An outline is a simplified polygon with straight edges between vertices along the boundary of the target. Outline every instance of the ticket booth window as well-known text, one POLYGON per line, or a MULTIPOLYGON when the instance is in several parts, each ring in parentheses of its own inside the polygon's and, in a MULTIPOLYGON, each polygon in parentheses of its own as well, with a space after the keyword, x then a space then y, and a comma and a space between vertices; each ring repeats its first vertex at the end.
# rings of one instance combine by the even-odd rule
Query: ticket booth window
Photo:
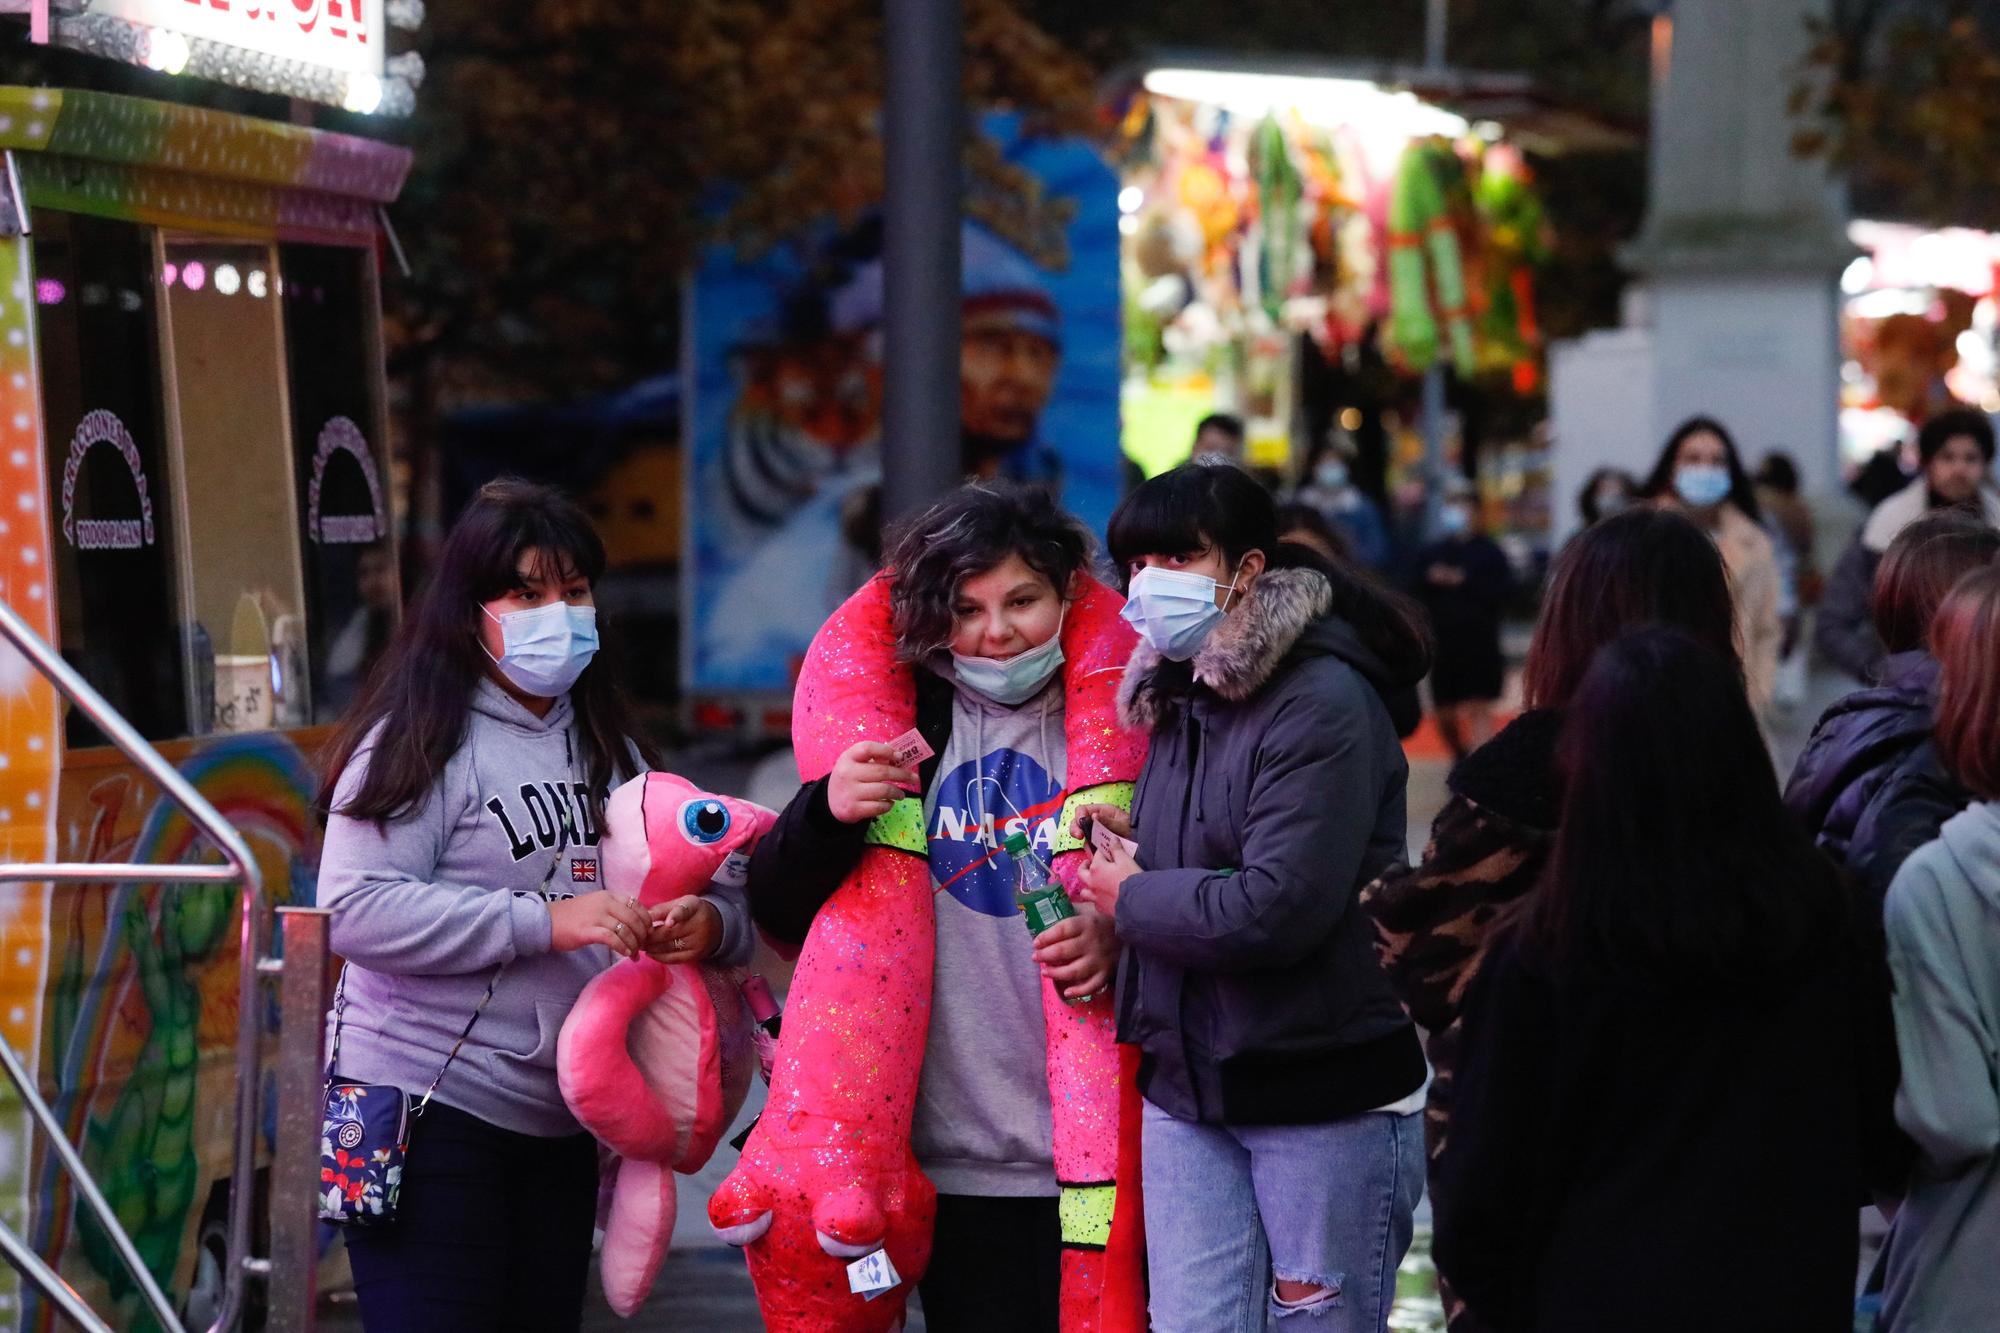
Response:
MULTIPOLYGON (((44 403, 54 540, 51 553, 62 653, 145 738, 158 740, 186 735, 189 721, 175 558, 178 528, 164 428, 155 257, 151 231, 136 225, 59 213, 37 213, 33 235, 41 387, 44 403)), ((66 721, 66 744, 84 746, 106 743, 96 727, 76 709, 66 721)))
POLYGON ((374 254, 355 247, 288 244, 279 247, 284 283, 283 309, 290 370, 291 441, 302 540, 314 722, 334 722, 353 700, 396 627, 399 594, 379 376, 381 358, 374 254))
POLYGON ((191 642, 208 650, 191 653, 193 731, 226 733, 301 726, 311 720, 310 675, 290 434, 284 333, 275 249, 264 243, 166 236, 160 240, 164 332, 169 350, 167 381, 177 427, 178 489, 184 514, 186 606, 191 642))

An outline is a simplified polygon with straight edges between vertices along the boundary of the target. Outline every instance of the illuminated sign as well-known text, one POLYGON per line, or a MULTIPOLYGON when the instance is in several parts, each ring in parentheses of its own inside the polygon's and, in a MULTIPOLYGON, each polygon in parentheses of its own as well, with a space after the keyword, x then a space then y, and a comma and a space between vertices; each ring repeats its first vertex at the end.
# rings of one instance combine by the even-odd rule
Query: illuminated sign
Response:
POLYGON ((384 0, 90 0, 89 12, 251 51, 352 74, 382 75, 384 67, 384 0))

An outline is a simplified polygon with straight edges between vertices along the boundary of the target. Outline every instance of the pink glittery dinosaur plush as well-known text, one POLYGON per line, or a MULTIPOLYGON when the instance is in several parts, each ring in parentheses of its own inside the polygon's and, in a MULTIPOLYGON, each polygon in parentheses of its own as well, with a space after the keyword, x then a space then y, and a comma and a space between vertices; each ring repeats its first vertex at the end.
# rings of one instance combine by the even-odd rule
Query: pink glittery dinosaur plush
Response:
MULTIPOLYGON (((875 822, 859 865, 817 914, 797 962, 768 1103, 739 1164, 710 1202, 710 1219, 723 1239, 745 1246, 766 1327, 784 1333, 884 1333, 901 1325, 908 1294, 927 1266, 936 1195, 910 1150, 909 1135, 929 1022, 936 927, 921 802, 912 797, 875 822), (869 1300, 851 1291, 846 1266, 877 1249, 884 1250, 902 1282, 869 1300)), ((1070 1005, 1044 982, 1056 1173, 1061 1186, 1063 1333, 1138 1333, 1146 1327, 1138 1159, 1138 1101, 1130 1052, 1116 1045, 1110 997, 1070 1005)), ((865 584, 821 629, 804 661, 794 707, 794 741, 800 773, 809 781, 825 774, 853 742, 893 740, 916 724, 912 668, 896 659, 887 574, 865 584)), ((1118 726, 1114 692, 1134 638, 1118 617, 1122 598, 1083 577, 1062 630, 1068 781, 1054 873, 1072 886, 1083 850, 1068 834, 1070 805, 1104 801, 1128 805, 1145 741, 1118 726)))
MULTIPOLYGON (((744 1101, 755 1065, 749 1012, 740 992, 742 969, 660 963, 644 957, 619 962, 585 986, 562 1028, 557 1049, 558 1080, 564 1098, 582 1125, 620 1157, 600 1261, 604 1290, 614 1311, 629 1318, 642 1305, 668 1249, 677 1211, 675 1172, 692 1173, 703 1167, 744 1101)), ((741 879, 750 850, 776 819, 773 812, 747 802, 711 795, 672 774, 651 771, 622 785, 607 802, 600 854, 603 887, 649 906, 703 891, 713 880, 741 879)))

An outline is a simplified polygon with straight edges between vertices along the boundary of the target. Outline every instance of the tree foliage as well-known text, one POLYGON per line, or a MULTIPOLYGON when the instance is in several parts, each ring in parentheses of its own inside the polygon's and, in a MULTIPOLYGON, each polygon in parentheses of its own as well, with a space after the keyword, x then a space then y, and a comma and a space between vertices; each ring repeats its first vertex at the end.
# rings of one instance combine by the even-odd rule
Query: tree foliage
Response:
POLYGON ((2000 225, 2000 175, 1992 149, 2000 140, 2000 36, 1991 7, 1957 3, 1894 3, 1890 0, 1844 0, 1827 20, 1815 23, 1809 57, 1795 84, 1790 104, 1797 121, 1792 148, 1802 156, 1822 158, 1851 181, 1857 211, 1941 224, 2000 225))
MULTIPOLYGON (((430 71, 411 138, 418 151, 417 170, 401 208, 415 273, 389 289, 399 363, 427 362, 440 399, 555 394, 601 388, 671 363, 681 277, 702 241, 720 235, 751 247, 831 208, 850 215, 880 196, 882 164, 877 122, 881 89, 880 0, 433 0, 423 46, 430 71)), ((1021 17, 1008 0, 966 0, 968 104, 1021 106, 1074 129, 1093 114, 1090 69, 1021 17)))

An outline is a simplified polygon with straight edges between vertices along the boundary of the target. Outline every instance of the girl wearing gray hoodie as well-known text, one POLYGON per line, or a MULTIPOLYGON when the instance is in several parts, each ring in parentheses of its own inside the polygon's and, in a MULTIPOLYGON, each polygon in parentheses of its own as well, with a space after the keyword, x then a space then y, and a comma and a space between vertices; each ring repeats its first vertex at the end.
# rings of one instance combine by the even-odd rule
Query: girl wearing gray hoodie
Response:
POLYGON ((667 962, 747 958, 752 938, 739 892, 720 890, 647 909, 599 889, 598 846, 609 788, 658 762, 652 749, 634 738, 625 701, 597 652, 592 586, 605 567, 605 551, 581 509, 550 488, 505 479, 483 487, 453 527, 429 581, 333 744, 320 803, 328 814, 317 901, 331 910, 331 947, 347 961, 335 1009, 337 1075, 401 1088, 413 1101, 436 1089, 412 1124, 397 1219, 346 1237, 367 1332, 578 1328, 597 1203, 597 1147, 565 1108, 554 1073, 557 1035, 581 987, 617 957, 648 953, 667 962))
POLYGON ((1888 1240, 1881 1329, 1902 1333, 2000 1328, 2000 1286, 1992 1278, 1993 1256, 2000 1251, 2000 1032, 2000 777, 2000 569, 1988 565, 1964 576, 1939 608, 1931 643, 1942 669, 1935 735, 1945 766, 1976 796, 1973 805, 1944 823, 1940 837, 1909 856, 1891 885, 1884 910, 1902 1080, 1896 1099, 1896 1120, 1918 1145, 1919 1159, 1888 1240))

